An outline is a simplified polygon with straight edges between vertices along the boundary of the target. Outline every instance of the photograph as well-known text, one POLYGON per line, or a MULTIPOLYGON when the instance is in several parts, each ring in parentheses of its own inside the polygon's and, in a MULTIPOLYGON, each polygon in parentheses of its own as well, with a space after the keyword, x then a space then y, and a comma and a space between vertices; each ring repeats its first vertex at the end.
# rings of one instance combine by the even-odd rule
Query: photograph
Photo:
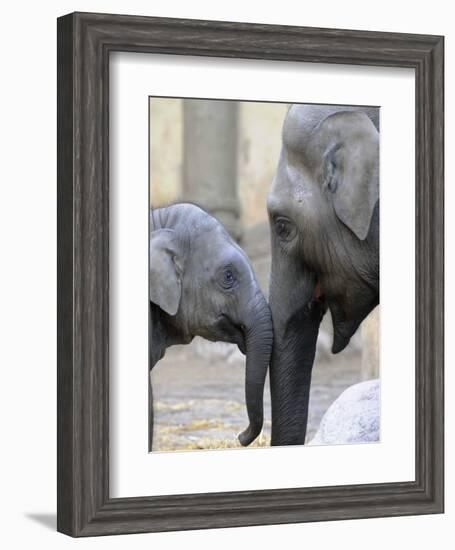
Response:
POLYGON ((379 249, 380 221, 380 106, 266 102, 150 96, 149 101, 149 412, 149 451, 160 452, 299 445, 330 445, 376 443, 380 441, 380 374, 379 249))

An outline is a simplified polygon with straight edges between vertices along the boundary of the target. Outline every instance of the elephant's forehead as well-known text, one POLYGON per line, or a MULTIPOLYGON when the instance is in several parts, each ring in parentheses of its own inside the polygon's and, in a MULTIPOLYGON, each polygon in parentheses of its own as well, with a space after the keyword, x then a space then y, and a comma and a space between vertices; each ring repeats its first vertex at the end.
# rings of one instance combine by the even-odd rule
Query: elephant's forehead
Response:
POLYGON ((211 271, 222 265, 233 264, 245 274, 253 276, 251 267, 248 259, 243 250, 231 240, 229 236, 223 231, 216 230, 209 232, 200 234, 198 237, 193 239, 191 245, 191 254, 193 262, 206 270, 211 271))
POLYGON ((298 167, 284 160, 280 164, 276 175, 273 181, 272 187, 269 196, 269 206, 273 206, 274 201, 281 205, 285 202, 302 203, 308 201, 313 195, 314 191, 311 184, 311 176, 302 165, 298 167))
POLYGON ((292 106, 289 111, 284 122, 282 138, 284 147, 292 151, 302 151, 311 126, 308 121, 304 111, 301 106, 292 106))
POLYGON ((191 240, 191 251, 193 256, 200 262, 212 264, 215 262, 221 261, 228 256, 236 257, 242 255, 231 239, 222 227, 218 226, 213 228, 209 231, 205 231, 193 236, 191 240))

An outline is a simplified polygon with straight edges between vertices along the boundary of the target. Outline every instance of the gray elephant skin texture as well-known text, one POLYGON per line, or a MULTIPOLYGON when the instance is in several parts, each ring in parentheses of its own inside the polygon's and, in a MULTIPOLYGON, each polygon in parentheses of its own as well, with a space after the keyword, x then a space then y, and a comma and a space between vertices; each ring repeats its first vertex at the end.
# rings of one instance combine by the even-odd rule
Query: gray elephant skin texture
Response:
MULTIPOLYGON (((246 254, 229 235, 220 222, 196 205, 187 203, 179 203, 150 211, 150 299, 149 340, 150 371, 164 355, 166 348, 173 345, 190 343, 196 335, 212 341, 235 343, 246 356, 245 394, 249 425, 239 436, 240 443, 245 446, 250 444, 261 432, 263 424, 263 396, 265 380, 272 350, 273 330, 270 310, 266 300, 260 289, 246 254)), ((153 395, 151 385, 149 391, 149 449, 152 450, 153 428, 153 395)))
POLYGON ((379 304, 379 109, 341 106, 292 105, 283 124, 282 145, 277 170, 269 193, 267 205, 271 230, 272 264, 269 298, 274 328, 274 340, 270 374, 272 406, 272 445, 289 445, 304 444, 305 440, 312 369, 320 321, 329 308, 334 332, 332 352, 337 353, 344 349, 362 321, 379 304))

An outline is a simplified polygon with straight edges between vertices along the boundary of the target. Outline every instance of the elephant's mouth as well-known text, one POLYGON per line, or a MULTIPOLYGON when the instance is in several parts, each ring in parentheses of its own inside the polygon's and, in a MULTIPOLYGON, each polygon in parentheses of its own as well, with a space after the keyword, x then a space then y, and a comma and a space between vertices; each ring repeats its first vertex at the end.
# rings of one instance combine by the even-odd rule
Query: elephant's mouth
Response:
POLYGON ((325 296, 323 291, 319 280, 317 280, 316 283, 314 293, 317 300, 322 302, 325 300, 325 296))
POLYGON ((336 354, 343 350, 349 343, 351 337, 358 328, 358 321, 347 322, 345 313, 341 305, 333 301, 327 302, 326 298, 319 279, 317 279, 315 285, 313 303, 317 303, 321 309, 325 312, 329 306, 331 311, 333 328, 334 329, 332 349, 332 353, 336 354))
POLYGON ((332 319, 333 331, 332 353, 336 354, 344 350, 350 342, 351 338, 357 330, 363 320, 368 314, 379 303, 374 301, 362 306, 361 299, 357 299, 356 308, 346 309, 346 301, 339 296, 326 296, 318 278, 315 285, 313 303, 319 303, 325 309, 330 309, 332 319))
POLYGON ((225 314, 221 315, 217 324, 217 328, 220 333, 220 339, 227 342, 233 343, 237 345, 242 354, 246 355, 246 349, 245 328, 241 325, 237 325, 232 322, 225 314))
POLYGON ((320 310, 324 315, 327 310, 327 303, 325 294, 323 290, 319 279, 316 279, 314 290, 314 294, 312 299, 310 302, 313 306, 317 305, 320 310))
POLYGON ((232 335, 232 339, 231 341, 236 344, 243 355, 246 355, 246 345, 244 328, 243 326, 239 326, 233 325, 232 328, 233 330, 232 335))
POLYGON ((246 347, 245 338, 242 332, 238 342, 236 342, 239 349, 243 355, 246 355, 246 347))

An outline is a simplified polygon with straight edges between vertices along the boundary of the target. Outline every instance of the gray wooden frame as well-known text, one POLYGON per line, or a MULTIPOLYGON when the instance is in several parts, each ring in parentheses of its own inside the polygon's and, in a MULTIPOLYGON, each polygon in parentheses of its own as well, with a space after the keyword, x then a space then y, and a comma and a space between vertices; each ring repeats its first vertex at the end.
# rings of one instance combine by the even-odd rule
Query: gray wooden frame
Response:
POLYGON ((224 527, 432 513, 443 512, 443 309, 443 160, 443 37, 434 36, 373 32, 97 14, 74 13, 58 19, 58 531, 76 536, 224 527), (416 457, 416 480, 412 482, 165 496, 145 496, 138 498, 109 498, 108 396, 109 258, 108 86, 109 52, 127 51, 204 56, 403 67, 414 68, 416 81, 416 457))

